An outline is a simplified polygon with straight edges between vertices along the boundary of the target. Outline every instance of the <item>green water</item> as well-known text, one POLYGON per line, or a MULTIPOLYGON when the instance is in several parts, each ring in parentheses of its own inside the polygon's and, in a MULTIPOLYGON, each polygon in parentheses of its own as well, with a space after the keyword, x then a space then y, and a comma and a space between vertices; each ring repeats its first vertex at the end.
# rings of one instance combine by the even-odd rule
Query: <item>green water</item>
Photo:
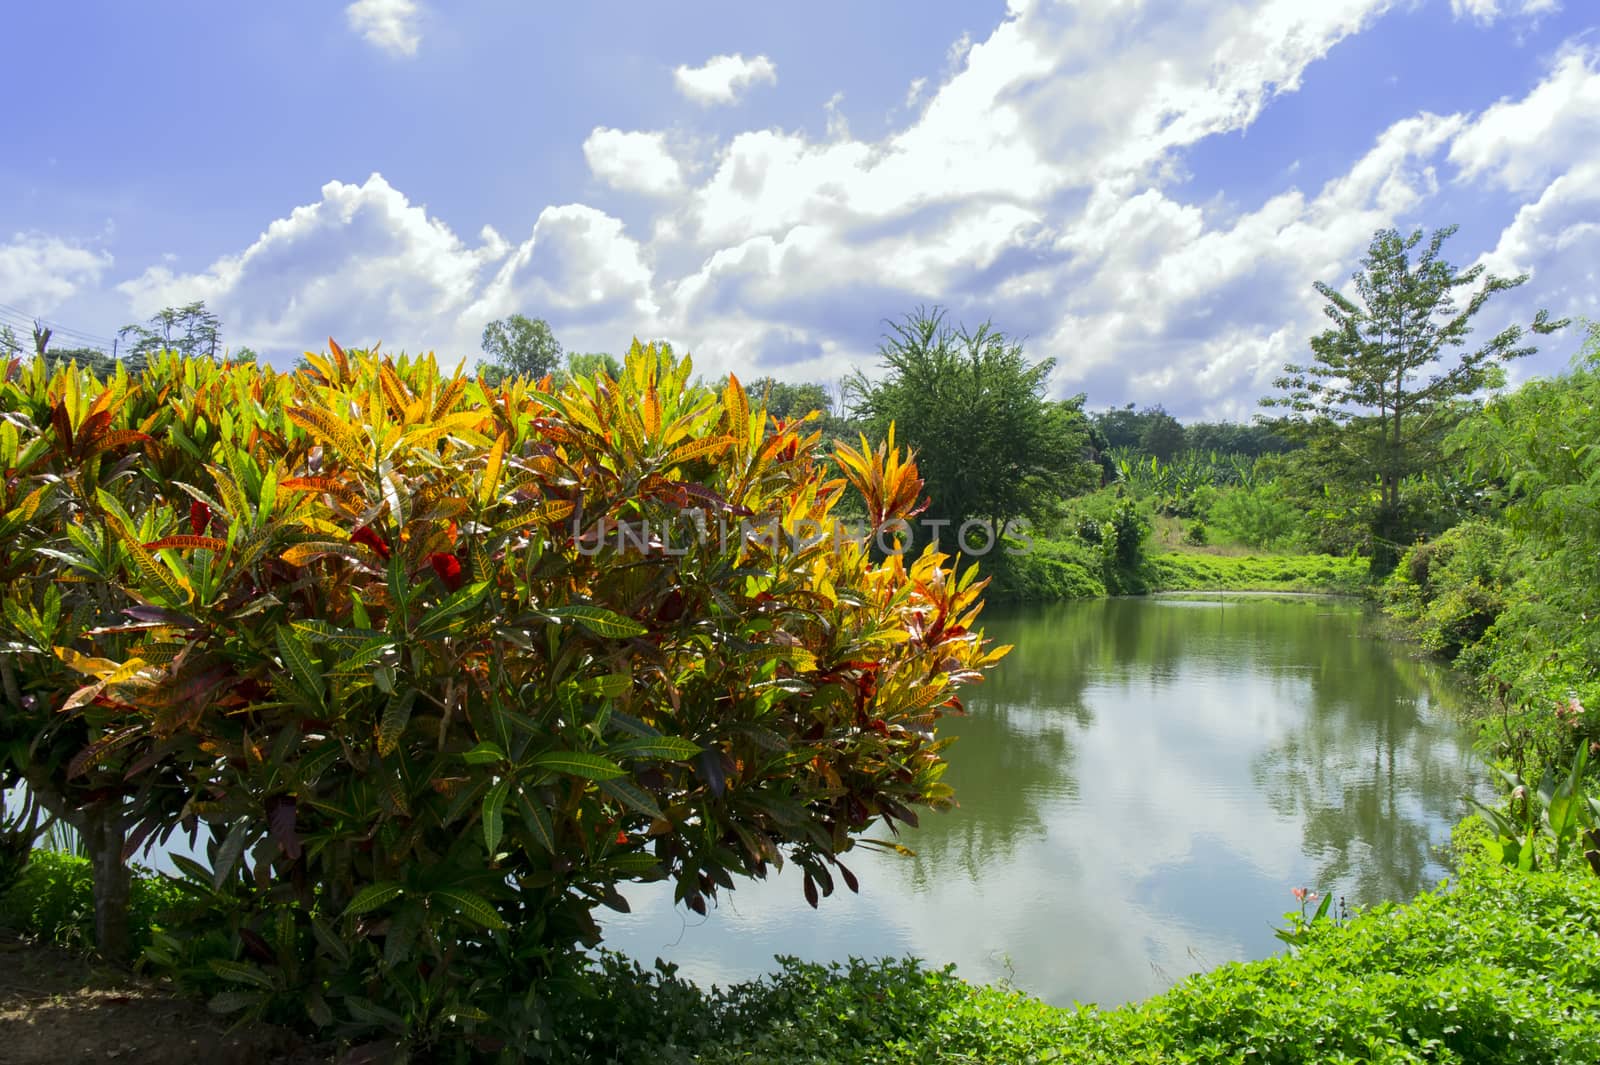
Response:
POLYGON ((837 893, 814 912, 804 902, 798 875, 743 885, 705 919, 672 905, 670 884, 629 890, 634 913, 603 919, 609 945, 647 962, 660 955, 707 985, 751 978, 770 970, 775 953, 822 961, 912 953, 979 981, 1005 979, 1048 1001, 1116 1003, 1158 992, 1190 972, 1275 952, 1273 932, 1298 885, 1345 896, 1351 906, 1408 898, 1445 875, 1434 854, 1483 776, 1455 714, 1463 697, 1443 672, 1413 658, 1411 648, 1384 640, 1355 603, 1334 600, 1217 596, 1111 600, 987 612, 988 633, 1017 649, 968 701, 969 717, 948 721, 950 771, 960 804, 902 837, 914 859, 861 848, 845 858, 863 881, 860 896, 837 893))

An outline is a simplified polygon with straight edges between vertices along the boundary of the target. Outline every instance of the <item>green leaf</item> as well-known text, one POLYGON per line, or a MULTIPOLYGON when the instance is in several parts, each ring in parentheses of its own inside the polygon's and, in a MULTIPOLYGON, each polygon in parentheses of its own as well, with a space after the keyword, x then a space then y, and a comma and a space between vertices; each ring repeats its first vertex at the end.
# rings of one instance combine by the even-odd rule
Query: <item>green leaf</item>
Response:
POLYGON ((369 628, 347 629, 340 628, 322 619, 306 619, 292 622, 291 626, 296 632, 316 641, 325 641, 351 643, 359 645, 375 639, 387 639, 387 634, 369 628))
POLYGON ((595 695, 612 699, 617 698, 630 689, 632 682, 631 675, 624 673, 614 673, 588 679, 579 684, 579 691, 587 695, 595 695))
POLYGON ((662 735, 659 731, 641 720, 620 711, 613 709, 609 719, 611 725, 620 730, 641 738, 654 738, 662 735))
POLYGON ((424 616, 411 633, 414 638, 425 639, 444 633, 454 618, 478 605, 486 596, 490 586, 488 582, 478 582, 463 588, 446 597, 424 616))
POLYGON ((615 855, 598 863, 596 867, 620 877, 629 878, 649 875, 661 871, 661 860, 654 855, 646 852, 629 852, 615 855))
POLYGON ((235 983, 246 983, 269 990, 273 987, 269 976, 254 965, 223 959, 210 959, 207 964, 218 976, 235 983))
POLYGON ((630 781, 622 779, 610 779, 598 782, 600 789, 636 811, 653 819, 660 819, 664 816, 652 796, 630 781))
POLYGON ((702 753, 703 748, 692 742, 679 737, 662 736, 657 738, 644 738, 626 741, 608 748, 607 754, 614 758, 652 758, 668 760, 689 760, 702 753))
POLYGON ((311 924, 314 935, 322 949, 341 965, 347 965, 350 958, 349 947, 333 928, 324 919, 312 917, 311 924))
POLYGON ((479 895, 460 889, 440 889, 429 894, 430 901, 446 903, 472 922, 483 928, 494 930, 500 930, 508 927, 491 905, 479 895))
POLYGON ((491 741, 482 741, 460 756, 470 765, 479 765, 492 764, 507 761, 507 755, 499 745, 491 741))
POLYGON ((386 881, 373 884, 363 889, 354 897, 346 908, 342 916, 347 917, 364 914, 384 905, 402 894, 403 889, 401 884, 386 881))
POLYGON ((548 611, 546 615, 559 621, 576 621, 595 634, 608 639, 623 639, 645 634, 649 630, 644 625, 613 611, 601 607, 578 605, 548 611))
POLYGON ((511 782, 509 777, 501 777, 490 789, 483 799, 482 808, 482 828, 487 852, 491 859, 496 854, 503 832, 503 808, 511 782))
POLYGON ((275 635, 283 665, 296 685, 309 694, 313 694, 319 702, 325 699, 326 691, 321 671, 310 654, 308 649, 290 626, 279 626, 275 635))
POLYGON ((597 781, 604 781, 625 775, 625 770, 608 759, 597 755, 581 752, 552 751, 536 755, 528 760, 528 765, 597 781))
POLYGON ((396 912, 390 921, 384 944, 384 964, 392 969, 409 957, 426 916, 425 908, 415 903, 409 903, 396 912))
POLYGON ((407 689, 404 693, 390 698, 382 715, 377 732, 377 749, 380 756, 384 756, 390 753, 397 747, 399 739, 409 721, 417 693, 415 689, 407 689))
POLYGON ((343 1001, 352 1018, 366 1025, 380 1027, 397 1032, 406 1030, 407 1026, 405 1020, 393 1011, 375 1004, 363 997, 348 994, 343 1001))
POLYGON ((250 833, 248 821, 240 821, 234 825, 225 838, 218 852, 215 868, 212 873, 212 883, 214 888, 220 889, 230 876, 241 857, 250 833))
POLYGON ((542 804, 531 798, 520 787, 516 793, 516 799, 523 821, 543 848, 552 854, 556 853, 554 826, 548 812, 542 804))

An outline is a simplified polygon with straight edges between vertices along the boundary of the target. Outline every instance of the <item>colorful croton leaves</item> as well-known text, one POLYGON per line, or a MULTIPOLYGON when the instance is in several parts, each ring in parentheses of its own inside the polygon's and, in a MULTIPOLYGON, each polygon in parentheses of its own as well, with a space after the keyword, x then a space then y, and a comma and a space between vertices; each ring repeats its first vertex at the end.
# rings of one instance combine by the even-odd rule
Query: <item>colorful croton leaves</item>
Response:
MULTIPOLYGON (((346 352, 333 344, 297 375, 167 357, 136 380, 11 364, 0 388, 0 556, 9 766, 68 803, 113 797, 138 844, 184 826, 210 832, 209 863, 183 863, 198 892, 232 900, 234 918, 207 957, 222 1008, 304 1016, 343 1029, 506 1031, 537 997, 535 976, 576 944, 597 942, 596 905, 626 908, 617 884, 666 877, 695 911, 737 877, 795 862, 809 901, 856 877, 840 860, 873 822, 915 824, 918 809, 949 804, 935 723, 1001 654, 976 627, 982 583, 936 554, 885 557, 846 533, 834 511, 852 483, 877 527, 915 514, 921 487, 914 461, 891 446, 841 450, 830 467, 807 420, 785 426, 753 405, 733 376, 717 389, 692 382, 690 362, 635 344, 622 377, 486 384, 422 359, 346 352), (522 1004, 490 1009, 492 993, 522 1004)), ((180 928, 161 956, 171 963, 185 949, 180 928)))

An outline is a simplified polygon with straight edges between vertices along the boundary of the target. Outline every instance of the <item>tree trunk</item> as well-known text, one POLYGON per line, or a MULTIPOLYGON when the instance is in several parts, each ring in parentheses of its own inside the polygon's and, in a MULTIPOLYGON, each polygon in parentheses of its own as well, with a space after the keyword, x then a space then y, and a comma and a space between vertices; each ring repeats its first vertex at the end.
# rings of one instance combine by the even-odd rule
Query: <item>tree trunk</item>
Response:
POLYGON ((120 797, 92 804, 84 809, 81 830, 93 871, 94 920, 96 944, 102 956, 113 964, 125 964, 131 960, 131 945, 128 918, 130 878, 122 853, 125 842, 125 828, 120 797))

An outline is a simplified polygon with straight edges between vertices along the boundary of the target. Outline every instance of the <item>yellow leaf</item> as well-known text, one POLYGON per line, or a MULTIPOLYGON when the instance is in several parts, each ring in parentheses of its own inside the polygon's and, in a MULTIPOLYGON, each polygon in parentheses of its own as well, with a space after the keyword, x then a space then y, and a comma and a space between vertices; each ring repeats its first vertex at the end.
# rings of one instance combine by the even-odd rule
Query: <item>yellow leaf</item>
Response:
POLYGON ((324 411, 299 408, 290 408, 284 412, 289 419, 335 449, 336 454, 352 465, 367 465, 370 461, 369 450, 353 430, 324 411))
POLYGON ((488 454, 480 487, 478 500, 481 505, 488 505, 495 497, 495 490, 500 477, 505 451, 508 444, 508 435, 503 431, 496 439, 488 454))
POLYGON ((116 673, 122 664, 109 659, 85 655, 71 648, 58 646, 54 648, 56 655, 69 667, 83 674, 105 680, 116 673))

